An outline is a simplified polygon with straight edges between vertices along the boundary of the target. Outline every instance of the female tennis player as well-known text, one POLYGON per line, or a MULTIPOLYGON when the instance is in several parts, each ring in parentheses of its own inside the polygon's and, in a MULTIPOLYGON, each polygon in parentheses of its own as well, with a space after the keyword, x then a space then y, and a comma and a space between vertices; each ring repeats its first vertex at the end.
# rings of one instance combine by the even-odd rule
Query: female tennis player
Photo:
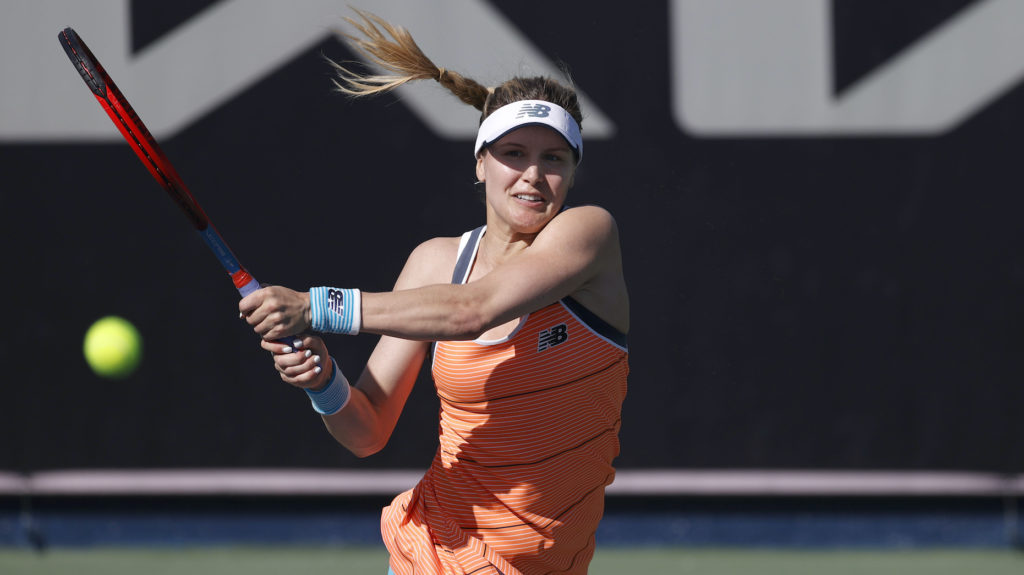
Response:
POLYGON ((431 63, 404 29, 360 11, 361 21, 349 20, 366 38, 355 39, 361 50, 394 75, 365 75, 338 66, 338 89, 355 97, 382 93, 411 80, 432 78, 483 113, 475 146, 476 178, 485 185, 486 224, 459 237, 429 239, 412 251, 391 293, 368 293, 353 289, 315 287, 304 293, 271 286, 242 299, 239 311, 262 337, 284 382, 305 389, 334 439, 357 455, 368 456, 386 445, 431 345, 435 341, 432 370, 440 403, 439 447, 432 464, 416 487, 400 495, 382 512, 382 534, 396 575, 469 573, 480 574, 585 573, 594 552, 595 532, 603 512, 604 488, 613 481, 622 403, 627 389, 629 306, 615 221, 606 210, 591 205, 566 209, 566 199, 583 152, 580 109, 574 91, 548 78, 514 78, 492 89, 431 63), (382 335, 357 382, 351 387, 319 336, 295 336, 299 343, 285 345, 274 340, 309 331, 350 334, 366 332, 382 335))

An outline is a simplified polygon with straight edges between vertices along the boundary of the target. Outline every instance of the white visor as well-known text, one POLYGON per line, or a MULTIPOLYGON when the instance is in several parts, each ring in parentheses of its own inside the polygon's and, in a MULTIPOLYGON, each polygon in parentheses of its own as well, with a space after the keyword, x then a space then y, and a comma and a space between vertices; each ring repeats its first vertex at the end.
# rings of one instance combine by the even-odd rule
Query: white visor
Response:
POLYGON ((583 153, 583 143, 579 125, 569 112, 554 103, 538 100, 522 100, 503 106, 488 116, 480 125, 474 151, 474 156, 478 155, 483 148, 493 143, 515 129, 529 125, 543 125, 554 129, 564 137, 576 154, 577 164, 581 161, 583 153))

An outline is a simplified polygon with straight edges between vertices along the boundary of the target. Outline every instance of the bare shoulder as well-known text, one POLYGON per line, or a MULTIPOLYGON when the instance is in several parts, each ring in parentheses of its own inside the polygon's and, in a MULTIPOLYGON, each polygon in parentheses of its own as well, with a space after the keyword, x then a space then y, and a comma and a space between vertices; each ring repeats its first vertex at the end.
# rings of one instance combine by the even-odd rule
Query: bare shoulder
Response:
POLYGON ((435 261, 439 259, 448 258, 454 263, 460 239, 459 237, 435 237, 419 244, 409 256, 409 261, 435 261))
POLYGON ((410 289, 427 285, 449 282, 456 260, 460 237, 436 237, 420 243, 409 255, 395 289, 410 289))
POLYGON ((618 245, 618 228, 615 219, 607 209, 594 205, 584 205, 565 210, 557 215, 545 228, 538 237, 550 236, 546 239, 561 243, 568 241, 576 245, 584 244, 613 245, 618 245))
POLYGON ((542 233, 548 232, 550 227, 553 234, 544 240, 549 249, 565 252, 566 246, 579 265, 586 279, 571 292, 572 297, 590 311, 623 333, 628 333, 630 324, 628 292, 624 278, 617 223, 609 211, 598 206, 588 205, 566 210, 553 219, 542 233))

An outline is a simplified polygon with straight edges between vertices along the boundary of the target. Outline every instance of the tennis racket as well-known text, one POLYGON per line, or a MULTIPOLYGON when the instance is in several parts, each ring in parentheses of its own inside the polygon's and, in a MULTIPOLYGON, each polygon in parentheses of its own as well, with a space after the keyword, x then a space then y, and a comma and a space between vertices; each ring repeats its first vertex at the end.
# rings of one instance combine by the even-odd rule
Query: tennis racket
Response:
POLYGON ((147 128, 99 62, 76 32, 69 27, 58 33, 60 42, 71 61, 104 110, 150 173, 181 209, 229 275, 238 291, 243 297, 259 289, 260 285, 240 264, 197 201, 188 189, 147 128))

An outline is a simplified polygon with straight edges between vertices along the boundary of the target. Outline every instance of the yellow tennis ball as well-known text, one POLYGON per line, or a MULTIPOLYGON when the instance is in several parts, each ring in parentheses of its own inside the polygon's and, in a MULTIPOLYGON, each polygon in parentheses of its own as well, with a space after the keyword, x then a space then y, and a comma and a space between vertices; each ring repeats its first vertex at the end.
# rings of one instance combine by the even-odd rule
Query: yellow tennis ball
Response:
POLYGON ((129 321, 117 316, 106 316, 93 323, 87 331, 84 339, 83 350, 86 361, 94 372, 99 376, 114 379, 121 379, 130 376, 138 366, 142 358, 142 345, 140 333, 129 321))

